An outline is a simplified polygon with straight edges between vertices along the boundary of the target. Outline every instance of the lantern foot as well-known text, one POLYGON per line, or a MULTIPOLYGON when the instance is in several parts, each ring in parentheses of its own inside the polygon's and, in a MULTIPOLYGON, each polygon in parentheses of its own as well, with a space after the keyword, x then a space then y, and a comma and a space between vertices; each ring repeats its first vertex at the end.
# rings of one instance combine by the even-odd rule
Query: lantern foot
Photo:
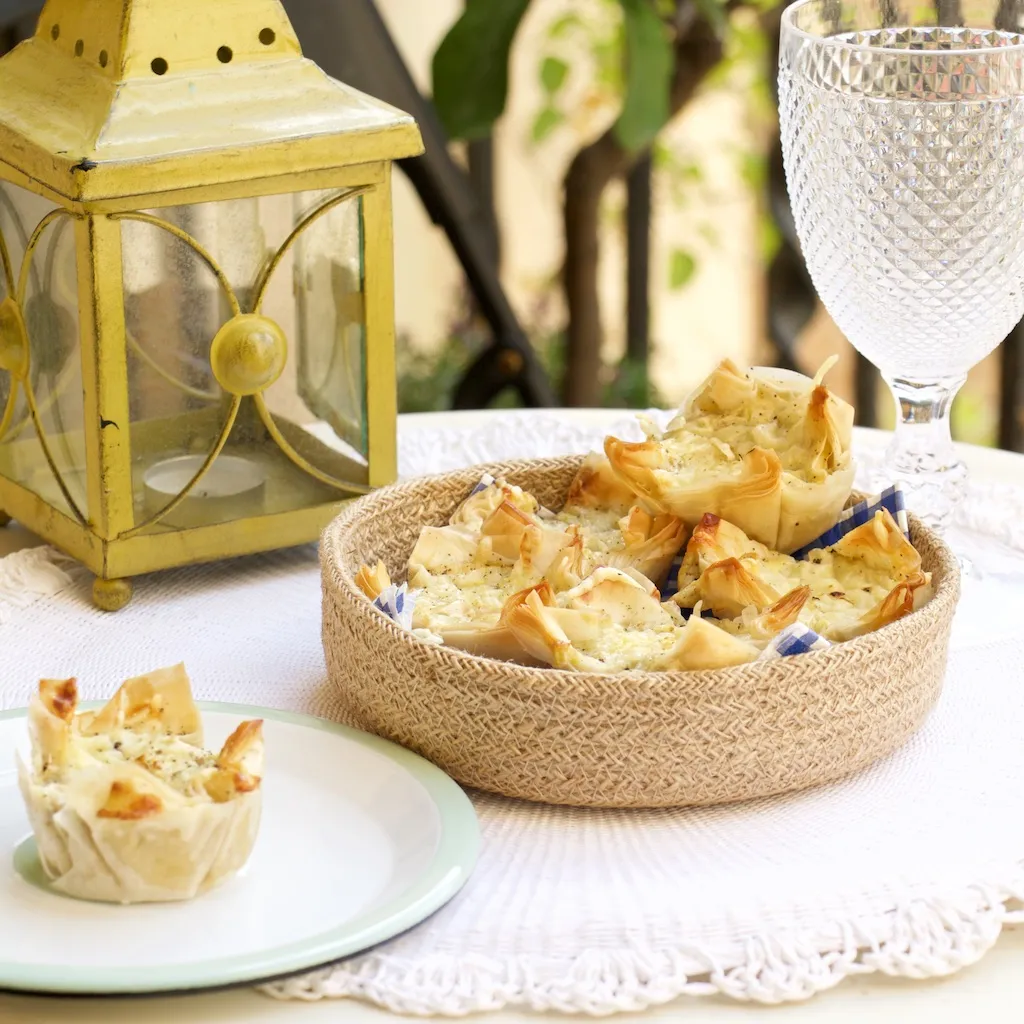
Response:
POLYGON ((0 529, 4 528, 10 524, 12 520, 11 516, 1 511, 0 512, 0 529))
POLYGON ((92 593, 95 606, 101 610, 108 612, 116 612, 125 607, 130 601, 133 595, 133 584, 131 580, 125 579, 110 579, 96 578, 93 583, 92 593))

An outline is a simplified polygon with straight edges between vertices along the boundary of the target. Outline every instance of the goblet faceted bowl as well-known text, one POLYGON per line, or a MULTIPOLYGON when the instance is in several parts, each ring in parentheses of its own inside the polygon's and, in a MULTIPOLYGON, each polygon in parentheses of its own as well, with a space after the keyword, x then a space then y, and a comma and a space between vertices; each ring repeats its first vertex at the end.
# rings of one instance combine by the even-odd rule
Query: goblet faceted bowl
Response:
POLYGON ((1024 6, 1016 0, 917 5, 881 0, 802 0, 784 11, 779 73, 780 113, 786 173, 795 223, 808 270, 825 307, 853 345, 879 368, 898 401, 898 431, 885 477, 902 479, 912 508, 934 526, 945 526, 964 488, 965 472, 953 452, 948 419, 952 399, 970 369, 1000 343, 1024 315, 1024 36, 1021 29, 1024 6))

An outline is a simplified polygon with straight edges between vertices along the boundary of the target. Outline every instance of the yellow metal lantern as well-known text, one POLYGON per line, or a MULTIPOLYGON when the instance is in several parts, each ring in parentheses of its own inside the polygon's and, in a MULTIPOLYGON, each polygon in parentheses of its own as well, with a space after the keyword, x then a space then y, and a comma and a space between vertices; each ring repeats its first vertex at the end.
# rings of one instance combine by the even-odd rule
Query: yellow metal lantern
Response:
POLYGON ((169 567, 298 544, 314 539, 342 501, 392 480, 396 470, 391 161, 423 151, 413 118, 332 80, 305 58, 280 2, 270 0, 48 0, 35 35, 0 62, 0 508, 95 572, 94 598, 100 607, 113 611, 130 600, 132 576, 169 567))

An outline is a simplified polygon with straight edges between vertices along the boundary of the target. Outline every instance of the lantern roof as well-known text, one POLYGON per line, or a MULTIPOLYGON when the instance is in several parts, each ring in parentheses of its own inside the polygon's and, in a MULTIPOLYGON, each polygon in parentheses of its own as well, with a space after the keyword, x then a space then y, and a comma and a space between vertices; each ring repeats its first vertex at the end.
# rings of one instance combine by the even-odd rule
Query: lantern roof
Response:
POLYGON ((299 41, 279 0, 47 0, 34 36, 0 59, 0 162, 71 201, 89 201, 247 180, 419 155, 423 146, 413 117, 330 78, 315 64, 303 57, 299 41))

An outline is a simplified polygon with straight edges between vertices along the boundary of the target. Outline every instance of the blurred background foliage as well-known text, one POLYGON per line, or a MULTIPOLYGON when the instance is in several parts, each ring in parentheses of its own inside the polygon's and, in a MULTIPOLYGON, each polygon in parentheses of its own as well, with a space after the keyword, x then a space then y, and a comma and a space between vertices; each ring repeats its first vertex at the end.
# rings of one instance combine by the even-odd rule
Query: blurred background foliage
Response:
MULTIPOLYGON (((602 333, 598 307, 598 228, 603 220, 622 220, 623 209, 607 196, 608 185, 628 172, 636 161, 650 153, 655 173, 674 207, 692 212, 692 234, 711 246, 717 241, 715 184, 698 149, 684 149, 663 137, 663 129, 703 87, 744 92, 751 120, 769 132, 774 114, 767 67, 768 47, 758 16, 767 8, 759 0, 746 4, 709 0, 589 0, 570 9, 542 0, 467 0, 463 13, 443 39, 433 59, 433 99, 449 136, 456 141, 488 137, 508 104, 510 54, 521 22, 531 5, 550 8, 535 65, 540 101, 532 119, 530 143, 539 150, 569 127, 582 142, 570 164, 565 183, 565 269, 551 284, 564 290, 568 315, 564 331, 545 331, 532 339, 569 404, 647 405, 657 401, 644 361, 628 357, 611 367, 601 361, 602 333), (582 211, 571 208, 582 192, 587 194, 582 211)), ((402 361, 401 399, 406 410, 443 407, 446 394, 481 347, 467 323, 453 325, 452 338, 431 356, 407 350, 402 361)), ((700 255, 693 246, 673 246, 663 267, 654 268, 672 291, 684 290, 700 272, 700 255)), ((733 153, 745 181, 754 189, 764 188, 765 148, 756 146, 733 153)), ((761 231, 765 256, 772 254, 774 228, 766 216, 761 231)))
MULTIPOLYGON (((728 87, 745 93, 751 117, 771 118, 767 52, 759 17, 766 11, 758 0, 595 0, 581 9, 566 9, 543 0, 466 0, 464 11, 439 46, 433 59, 433 97, 449 137, 460 141, 488 137, 508 104, 510 54, 518 29, 529 8, 546 4, 551 13, 535 63, 542 101, 532 121, 532 141, 539 147, 570 122, 580 143, 565 173, 563 223, 565 259, 559 281, 566 307, 564 338, 558 345, 565 368, 560 380, 562 399, 569 405, 598 405, 608 385, 608 371, 602 360, 604 338, 599 283, 601 225, 608 189, 650 155, 675 204, 711 209, 714 183, 708 180, 699 152, 677 152, 661 138, 664 128, 705 88, 728 87)), ((666 271, 671 289, 684 288, 700 270, 696 254, 679 246, 671 251, 666 271)), ((763 149, 736 154, 750 176, 758 178, 763 149)), ((691 223, 694 233, 713 240, 715 223, 698 214, 691 223)), ((641 357, 634 356, 630 364, 614 371, 613 380, 634 379, 641 357)))
MULTIPOLYGON (((780 235, 767 201, 768 155, 776 136, 773 36, 777 33, 780 7, 776 0, 576 0, 568 5, 550 0, 465 0, 464 8, 433 54, 433 103, 453 141, 488 138, 510 102, 510 57, 525 15, 543 19, 543 31, 531 35, 535 106, 530 116, 527 144, 541 161, 547 147, 568 142, 572 149, 562 187, 564 262, 537 303, 543 312, 523 318, 535 347, 566 404, 639 407, 669 404, 653 385, 647 360, 628 357, 607 362, 599 275, 601 231, 610 224, 625 232, 624 190, 609 188, 649 155, 658 199, 685 217, 686 228, 649 271, 670 293, 690 289, 702 273, 705 254, 720 244, 720 183, 709 148, 666 129, 698 98, 716 90, 742 97, 743 131, 727 155, 746 188, 758 199, 757 254, 765 269, 779 249, 780 235)), ((446 409, 459 378, 487 342, 467 292, 445 342, 429 351, 402 344, 400 355, 400 405, 405 412, 446 409)), ((960 439, 993 444, 997 420, 989 397, 967 388, 954 408, 954 430, 960 439)), ((879 426, 891 425, 893 415, 888 398, 878 404, 879 426)), ((494 405, 517 405, 518 396, 508 391, 494 405)))

